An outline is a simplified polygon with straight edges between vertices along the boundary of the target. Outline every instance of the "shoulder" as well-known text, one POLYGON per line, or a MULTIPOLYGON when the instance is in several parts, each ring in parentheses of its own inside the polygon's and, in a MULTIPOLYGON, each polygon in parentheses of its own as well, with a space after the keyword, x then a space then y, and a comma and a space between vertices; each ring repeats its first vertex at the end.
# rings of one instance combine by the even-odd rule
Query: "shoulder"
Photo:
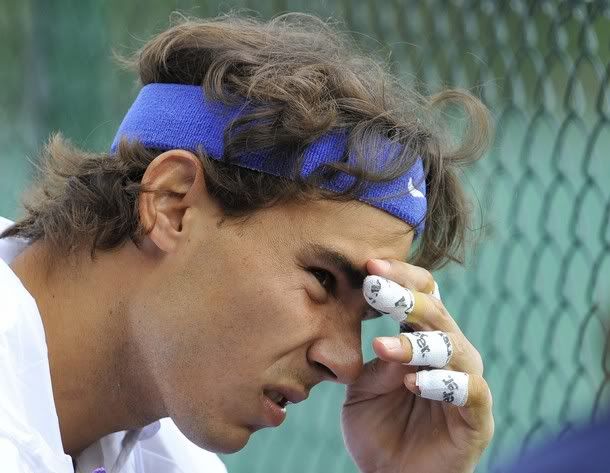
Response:
POLYGON ((160 419, 160 428, 157 434, 148 439, 140 441, 140 446, 144 454, 149 453, 153 454, 157 460, 164 457, 168 463, 178 468, 176 470, 186 473, 197 472, 199 471, 209 473, 226 473, 227 470, 224 464, 216 454, 203 449, 188 440, 179 430, 170 418, 160 419))
POLYGON ((14 222, 8 219, 1 216, 0 217, 0 233, 12 225, 13 225, 14 222))
POLYGON ((25 288, 7 263, 0 257, 0 345, 4 348, 3 353, 7 353, 12 346, 12 353, 23 357, 22 361, 31 362, 31 356, 46 358, 46 344, 43 327, 35 300, 25 288))
POLYGON ((56 412, 53 399, 44 330, 35 301, 22 285, 5 261, 0 258, 0 374, 0 437, 5 441, 0 447, 0 465, 5 466, 4 462, 16 451, 20 454, 13 460, 24 466, 31 465, 31 471, 48 472, 70 472, 72 464, 68 456, 63 451, 56 412))
MULTIPOLYGON (((44 347, 43 354, 46 360, 46 343, 44 337, 44 331, 35 300, 23 285, 9 265, 12 261, 27 245, 27 241, 15 238, 0 239, 0 344, 14 344, 18 342, 36 347, 44 347), (18 334, 12 332, 18 332, 26 337, 20 338, 18 334)), ((0 233, 14 223, 0 216, 0 233)), ((20 350, 25 354, 32 351, 40 356, 41 351, 28 346, 28 350, 20 350)))
MULTIPOLYGON (((4 238, 0 239, 0 259, 10 263, 28 244, 28 241, 20 238, 4 238)), ((0 233, 6 230, 14 224, 12 221, 0 216, 0 233)))

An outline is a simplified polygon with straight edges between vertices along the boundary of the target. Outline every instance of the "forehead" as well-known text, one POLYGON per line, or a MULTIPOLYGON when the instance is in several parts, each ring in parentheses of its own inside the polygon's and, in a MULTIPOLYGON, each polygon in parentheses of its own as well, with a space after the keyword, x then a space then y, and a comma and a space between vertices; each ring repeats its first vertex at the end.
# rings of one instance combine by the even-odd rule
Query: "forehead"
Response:
POLYGON ((412 228, 405 222, 384 211, 367 204, 357 201, 342 202, 322 200, 304 203, 283 205, 277 210, 284 214, 280 217, 287 220, 287 225, 281 230, 287 233, 294 245, 299 246, 315 244, 338 251, 346 256, 355 264, 363 267, 369 258, 388 258, 405 260, 409 254, 414 234, 412 228))

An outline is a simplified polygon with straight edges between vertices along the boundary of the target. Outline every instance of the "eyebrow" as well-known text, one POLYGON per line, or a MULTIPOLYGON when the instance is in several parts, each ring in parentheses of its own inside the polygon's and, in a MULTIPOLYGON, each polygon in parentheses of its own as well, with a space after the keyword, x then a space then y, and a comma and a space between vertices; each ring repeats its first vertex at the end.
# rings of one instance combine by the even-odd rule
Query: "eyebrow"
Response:
POLYGON ((343 274, 353 289, 361 289, 363 286, 363 282, 368 273, 362 270, 344 254, 338 251, 331 249, 319 244, 310 243, 305 246, 304 251, 306 255, 323 263, 332 267, 337 271, 343 274))

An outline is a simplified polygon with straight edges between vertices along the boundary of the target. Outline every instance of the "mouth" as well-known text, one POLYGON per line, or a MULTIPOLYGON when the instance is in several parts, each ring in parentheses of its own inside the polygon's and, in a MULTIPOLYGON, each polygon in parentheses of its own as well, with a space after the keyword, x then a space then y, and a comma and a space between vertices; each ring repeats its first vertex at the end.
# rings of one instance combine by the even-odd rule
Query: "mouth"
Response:
POLYGON ((281 392, 274 390, 263 389, 263 394, 282 409, 285 411, 286 406, 291 402, 281 392))
POLYGON ((308 397, 308 393, 304 391, 294 388, 282 386, 270 386, 264 388, 262 394, 262 402, 266 420, 268 425, 273 426, 278 426, 282 423, 286 416, 286 406, 289 404, 295 404, 302 401, 308 397))
POLYGON ((288 386, 277 385, 273 386, 265 386, 262 393, 283 409, 288 404, 296 404, 307 399, 309 393, 305 390, 301 388, 288 386))

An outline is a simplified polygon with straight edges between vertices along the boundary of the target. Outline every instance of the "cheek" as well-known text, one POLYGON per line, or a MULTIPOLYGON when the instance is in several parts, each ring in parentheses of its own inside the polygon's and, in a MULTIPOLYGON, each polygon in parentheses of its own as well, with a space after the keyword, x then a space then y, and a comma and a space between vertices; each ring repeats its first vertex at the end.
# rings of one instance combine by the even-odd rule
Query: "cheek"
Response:
POLYGON ((195 443, 221 451, 241 448, 250 435, 243 426, 255 417, 261 386, 270 380, 276 380, 281 368, 288 365, 297 366, 302 363, 299 348, 307 345, 323 327, 320 304, 314 302, 302 283, 292 283, 288 277, 231 278, 229 270, 210 278, 202 269, 177 272, 150 286, 141 299, 132 323, 142 352, 168 413, 195 443))
POLYGON ((162 279, 152 282, 140 299, 135 324, 138 339, 154 373, 165 386, 164 397, 171 397, 179 389, 187 396, 193 396, 198 399, 218 397, 217 402, 222 402, 222 393, 262 382, 266 371, 282 357, 307 343, 320 329, 320 305, 313 302, 302 281, 291 280, 294 276, 272 274, 241 266, 240 271, 232 270, 231 263, 223 271, 210 273, 210 268, 202 264, 172 272, 170 268, 164 268, 162 279), (258 277, 244 277, 250 274, 258 274, 258 277), (216 380, 211 388, 209 379, 216 380))
POLYGON ((287 363, 301 366, 305 361, 296 359, 301 357, 301 353, 323 328, 323 321, 320 315, 321 305, 313 303, 305 289, 277 279, 270 279, 264 284, 236 286, 232 293, 216 300, 215 307, 224 307, 223 311, 218 311, 210 328, 214 345, 219 352, 214 357, 218 356, 219 370, 225 370, 229 366, 233 373, 250 383, 266 383, 265 378, 287 363))

